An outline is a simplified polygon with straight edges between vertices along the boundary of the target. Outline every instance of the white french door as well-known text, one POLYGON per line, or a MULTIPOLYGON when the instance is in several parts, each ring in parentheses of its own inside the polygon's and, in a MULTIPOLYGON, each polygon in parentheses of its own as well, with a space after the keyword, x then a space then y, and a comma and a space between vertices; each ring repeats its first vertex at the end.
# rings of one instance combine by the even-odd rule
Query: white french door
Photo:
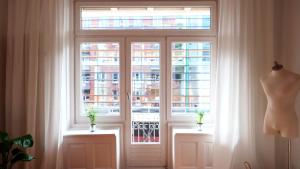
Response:
MULTIPOLYGON (((97 110, 101 115, 97 122, 101 123, 114 124, 121 122, 125 124, 124 137, 124 146, 126 163, 126 168, 165 167, 167 162, 166 154, 168 146, 167 139, 168 134, 167 127, 167 122, 178 123, 193 123, 193 115, 196 110, 209 110, 210 106, 211 88, 214 84, 211 81, 211 75, 214 70, 211 63, 215 63, 214 50, 215 43, 213 38, 189 37, 151 37, 147 36, 141 37, 129 37, 81 38, 78 40, 77 45, 80 50, 80 55, 77 55, 76 64, 81 69, 76 69, 77 73, 82 75, 77 78, 81 90, 77 90, 79 97, 76 99, 83 99, 82 105, 78 104, 83 110, 90 106, 97 110)), ((77 120, 87 120, 84 114, 77 113, 77 120)))
POLYGON ((166 124, 165 119, 166 115, 165 98, 166 93, 164 89, 166 85, 166 61, 165 38, 157 37, 156 38, 142 37, 134 38, 129 36, 126 41, 126 93, 127 97, 126 108, 126 129, 125 133, 126 147, 127 167, 148 166, 166 166, 166 124))

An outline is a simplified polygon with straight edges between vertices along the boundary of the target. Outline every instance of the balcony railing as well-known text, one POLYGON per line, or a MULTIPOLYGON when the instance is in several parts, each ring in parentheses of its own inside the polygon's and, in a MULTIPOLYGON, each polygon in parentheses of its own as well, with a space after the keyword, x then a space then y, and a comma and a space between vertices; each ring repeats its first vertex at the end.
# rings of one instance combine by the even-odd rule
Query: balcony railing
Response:
POLYGON ((160 125, 158 121, 147 121, 149 122, 141 121, 132 121, 132 143, 135 144, 148 144, 146 143, 156 144, 160 142, 159 131, 159 125, 160 125))

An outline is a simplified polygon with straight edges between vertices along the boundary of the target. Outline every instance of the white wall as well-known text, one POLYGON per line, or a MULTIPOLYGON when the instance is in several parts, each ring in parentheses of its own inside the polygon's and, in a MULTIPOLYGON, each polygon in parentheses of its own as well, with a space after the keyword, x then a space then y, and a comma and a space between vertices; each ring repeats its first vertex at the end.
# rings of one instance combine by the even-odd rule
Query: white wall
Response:
MULTIPOLYGON (((279 19, 275 26, 277 30, 277 40, 276 38, 278 56, 286 68, 296 73, 300 74, 300 0, 278 0, 277 8, 275 16, 279 19)), ((278 137, 276 140, 276 153, 277 169, 285 169, 287 165, 287 153, 288 149, 287 140, 278 137)), ((300 169, 300 138, 292 140, 292 169, 300 169)), ((298 97, 296 101, 296 110, 298 114, 298 118, 300 122, 300 91, 298 97)))
POLYGON ((0 131, 3 130, 4 130, 4 113, 5 109, 4 105, 5 101, 5 76, 6 50, 6 39, 7 21, 7 8, 8 8, 7 4, 7 0, 0 0, 0 131))

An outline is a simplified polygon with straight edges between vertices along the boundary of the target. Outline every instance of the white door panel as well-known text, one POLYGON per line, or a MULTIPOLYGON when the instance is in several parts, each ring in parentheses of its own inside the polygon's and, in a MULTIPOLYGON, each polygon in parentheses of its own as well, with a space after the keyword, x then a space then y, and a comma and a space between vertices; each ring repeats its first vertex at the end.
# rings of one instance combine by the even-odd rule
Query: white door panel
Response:
POLYGON ((165 91, 161 90, 165 84, 165 72, 165 38, 127 38, 126 45, 126 52, 127 56, 126 71, 127 76, 126 87, 127 96, 126 121, 127 126, 126 129, 126 148, 127 166, 129 167, 146 166, 166 166, 166 144, 164 136, 166 136, 165 131, 165 91))

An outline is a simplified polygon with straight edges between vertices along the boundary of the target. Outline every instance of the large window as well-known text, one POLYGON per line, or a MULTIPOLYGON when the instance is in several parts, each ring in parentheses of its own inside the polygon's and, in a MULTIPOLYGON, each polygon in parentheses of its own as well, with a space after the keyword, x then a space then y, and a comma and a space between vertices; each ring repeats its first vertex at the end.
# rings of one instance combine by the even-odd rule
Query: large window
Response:
POLYGON ((216 18, 215 4, 208 2, 190 2, 189 6, 184 3, 165 3, 149 5, 145 3, 128 5, 128 3, 118 3, 118 7, 107 2, 99 3, 78 2, 76 6, 75 28, 76 54, 75 63, 75 94, 75 109, 74 124, 87 123, 86 112, 90 109, 96 110, 98 122, 109 124, 120 123, 129 126, 126 131, 131 145, 149 144, 158 145, 163 143, 163 129, 168 122, 194 122, 195 111, 211 112, 214 75, 215 58, 216 18))
MULTIPOLYGON (((78 1, 75 6, 74 35, 75 42, 74 91, 74 114, 72 120, 74 127, 88 126, 87 110, 95 109, 97 117, 96 121, 101 128, 119 128, 123 139, 127 166, 140 168, 158 166, 162 167, 166 166, 166 157, 168 145, 168 130, 174 125, 182 125, 189 126, 195 123, 195 115, 197 111, 204 111, 208 114, 212 114, 214 82, 216 39, 216 5, 214 1, 158 1, 110 2, 106 1, 98 2, 78 1)), ((206 123, 211 122, 206 119, 206 123)))

